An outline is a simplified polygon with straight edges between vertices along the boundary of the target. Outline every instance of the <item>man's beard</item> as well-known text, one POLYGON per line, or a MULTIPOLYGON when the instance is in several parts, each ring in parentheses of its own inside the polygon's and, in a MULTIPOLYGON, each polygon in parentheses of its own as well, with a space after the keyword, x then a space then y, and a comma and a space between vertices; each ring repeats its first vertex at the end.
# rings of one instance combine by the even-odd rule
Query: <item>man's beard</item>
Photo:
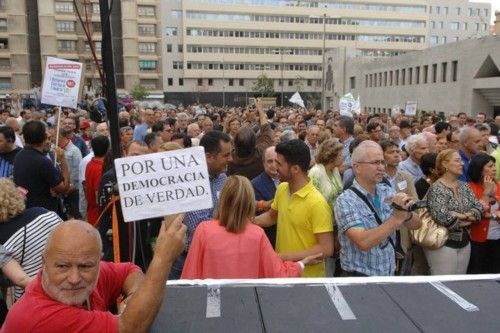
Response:
POLYGON ((42 286, 45 292, 53 299, 61 303, 72 306, 81 305, 85 302, 92 292, 96 285, 98 280, 98 276, 92 284, 88 284, 82 280, 80 284, 76 286, 72 286, 65 282, 57 286, 51 285, 49 281, 47 275, 46 270, 42 270, 42 286), (67 296, 64 294, 71 290, 78 290, 77 294, 67 296))

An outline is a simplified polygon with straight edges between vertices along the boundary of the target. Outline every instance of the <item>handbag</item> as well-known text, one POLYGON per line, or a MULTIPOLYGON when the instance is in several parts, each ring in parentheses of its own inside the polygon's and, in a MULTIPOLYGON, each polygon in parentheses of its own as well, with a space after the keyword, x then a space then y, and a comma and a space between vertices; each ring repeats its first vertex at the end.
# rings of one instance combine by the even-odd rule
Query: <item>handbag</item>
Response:
POLYGON ((409 230, 411 239, 413 243, 427 249, 438 249, 442 247, 447 241, 449 232, 447 228, 436 223, 432 217, 428 208, 426 207, 418 210, 417 214, 422 224, 420 228, 415 230, 409 230))

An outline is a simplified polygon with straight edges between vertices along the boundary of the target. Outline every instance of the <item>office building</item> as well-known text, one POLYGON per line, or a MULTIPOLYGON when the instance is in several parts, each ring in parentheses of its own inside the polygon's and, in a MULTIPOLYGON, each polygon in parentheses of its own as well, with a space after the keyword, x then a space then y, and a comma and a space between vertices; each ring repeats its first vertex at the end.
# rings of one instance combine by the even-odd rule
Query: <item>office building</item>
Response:
POLYGON ((372 113, 390 113, 393 107, 404 109, 407 102, 416 102, 418 110, 444 112, 445 114, 463 112, 473 115, 483 111, 489 118, 500 114, 500 36, 486 36, 478 39, 470 39, 442 45, 389 58, 368 58, 359 56, 359 50, 343 48, 332 50, 326 56, 332 59, 332 90, 327 92, 333 102, 331 106, 338 109, 339 98, 348 92, 360 97, 362 111, 372 113))
POLYGON ((471 2, 464 0, 442 1, 444 0, 429 0, 429 42, 430 46, 454 42, 466 39, 477 38, 488 35, 489 31, 491 14, 491 7, 490 3, 471 2))

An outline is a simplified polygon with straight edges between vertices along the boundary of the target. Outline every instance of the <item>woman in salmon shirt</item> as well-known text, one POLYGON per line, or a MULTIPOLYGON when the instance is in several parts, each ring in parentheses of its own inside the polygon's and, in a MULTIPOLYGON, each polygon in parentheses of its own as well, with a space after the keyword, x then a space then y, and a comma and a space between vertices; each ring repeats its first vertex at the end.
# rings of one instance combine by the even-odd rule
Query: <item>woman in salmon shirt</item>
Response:
POLYGON ((468 171, 469 176, 471 180, 469 184, 476 196, 481 202, 485 208, 480 223, 471 225, 471 255, 467 273, 472 274, 495 273, 500 273, 500 212, 498 209, 498 202, 500 198, 500 187, 495 180, 495 158, 485 153, 479 153, 472 157, 468 171))
POLYGON ((214 215, 215 220, 202 222, 196 229, 190 249, 188 253, 182 274, 181 279, 232 278, 263 278, 286 277, 299 277, 303 271, 304 265, 316 263, 321 254, 307 257, 298 262, 283 261, 274 251, 262 228, 252 223, 255 212, 255 197, 251 183, 247 178, 240 176, 231 176, 226 181, 219 198, 219 204, 214 215))

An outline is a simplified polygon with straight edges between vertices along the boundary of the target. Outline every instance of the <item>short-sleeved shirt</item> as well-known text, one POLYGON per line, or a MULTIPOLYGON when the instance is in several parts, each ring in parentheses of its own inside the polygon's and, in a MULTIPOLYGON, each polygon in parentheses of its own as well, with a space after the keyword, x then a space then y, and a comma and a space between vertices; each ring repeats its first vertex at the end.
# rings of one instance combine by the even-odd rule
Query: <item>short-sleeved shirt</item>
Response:
POLYGON ((35 207, 43 207, 49 210, 58 211, 58 198, 51 196, 50 189, 58 185, 64 180, 61 173, 47 156, 35 149, 27 146, 18 153, 14 162, 14 180, 15 184, 24 188, 28 191, 26 203, 26 208, 35 207))
MULTIPOLYGON (((286 181, 278 186, 271 208, 278 212, 277 225, 277 232, 276 251, 279 253, 289 253, 303 251, 317 244, 315 234, 329 232, 333 232, 332 210, 320 192, 316 189, 310 180, 307 185, 294 193, 290 194, 289 185, 286 181)), ((325 277, 325 266, 323 262, 315 265, 306 266, 302 276, 306 277, 325 277)))
MULTIPOLYGON (((367 251, 360 250, 346 235, 346 231, 353 227, 357 227, 367 229, 372 229, 379 226, 371 209, 351 190, 345 190, 337 199, 334 211, 339 234, 339 240, 341 244, 340 258, 342 270, 361 273, 370 276, 382 276, 393 275, 395 270, 395 254, 394 249, 387 238, 379 244, 367 251)), ((395 195, 395 191, 391 187, 384 183, 380 183, 376 185, 376 189, 375 196, 371 194, 362 187, 355 179, 352 185, 360 191, 369 201, 375 209, 383 224, 392 214, 393 210, 389 203, 390 199, 395 195)), ((391 236, 394 243, 396 239, 395 231, 391 236)))
POLYGON ((0 333, 35 332, 46 333, 87 332, 118 332, 118 316, 112 314, 108 309, 115 303, 121 292, 122 287, 128 275, 141 269, 130 263, 121 263, 117 264, 106 262, 101 262, 99 276, 97 284, 89 297, 90 310, 83 306, 71 306, 56 301, 46 294, 41 282, 41 270, 33 282, 29 284, 23 297, 11 307, 0 333))

